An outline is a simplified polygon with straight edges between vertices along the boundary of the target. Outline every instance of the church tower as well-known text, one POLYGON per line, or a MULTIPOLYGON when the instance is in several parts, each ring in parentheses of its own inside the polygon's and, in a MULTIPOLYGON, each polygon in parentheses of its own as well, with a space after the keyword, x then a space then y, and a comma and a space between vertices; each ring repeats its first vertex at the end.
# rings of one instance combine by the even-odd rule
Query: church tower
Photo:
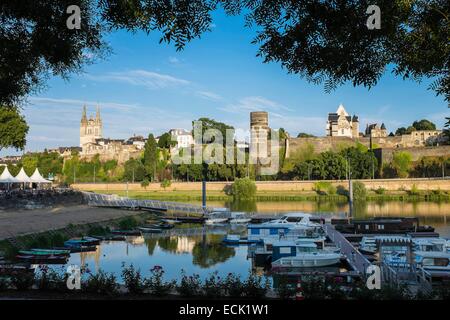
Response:
POLYGON ((95 119, 91 116, 88 120, 86 106, 83 106, 83 111, 80 126, 80 147, 88 143, 95 143, 97 139, 102 139, 102 123, 99 106, 97 106, 96 114, 95 119))

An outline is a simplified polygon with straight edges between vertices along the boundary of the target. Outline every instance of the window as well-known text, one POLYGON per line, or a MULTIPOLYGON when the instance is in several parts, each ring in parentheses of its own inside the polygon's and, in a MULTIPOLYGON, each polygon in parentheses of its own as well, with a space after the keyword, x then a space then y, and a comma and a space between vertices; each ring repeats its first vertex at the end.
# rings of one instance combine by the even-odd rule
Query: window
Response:
POLYGON ((369 230, 369 225, 366 224, 365 226, 365 230, 369 230))
POLYGON ((258 235, 259 233, 259 229, 251 229, 251 234, 254 235, 258 235))
POLYGON ((291 254, 291 248, 289 247, 280 247, 279 252, 281 254, 291 254))
POLYGON ((270 231, 270 235, 277 235, 278 234, 278 230, 276 229, 271 228, 270 231))

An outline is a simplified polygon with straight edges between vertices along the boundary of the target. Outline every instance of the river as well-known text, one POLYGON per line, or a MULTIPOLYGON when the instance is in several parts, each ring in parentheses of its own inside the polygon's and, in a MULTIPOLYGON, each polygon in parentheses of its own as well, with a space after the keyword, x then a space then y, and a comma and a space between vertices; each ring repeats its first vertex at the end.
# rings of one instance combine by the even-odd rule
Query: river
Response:
MULTIPOLYGON (((122 263, 131 264, 140 269, 144 275, 148 276, 152 267, 157 265, 163 267, 166 279, 180 279, 182 269, 188 274, 197 273, 203 278, 215 271, 221 276, 225 276, 231 272, 246 277, 252 268, 251 260, 247 258, 247 246, 228 247, 221 244, 223 235, 210 233, 205 235, 179 236, 160 238, 128 237, 126 242, 103 242, 98 246, 97 251, 89 253, 72 254, 68 264, 86 265, 93 271, 103 270, 109 272, 113 272, 120 280, 120 275, 122 263)), ((404 217, 411 216, 419 217, 420 223, 434 226, 441 236, 450 238, 450 203, 386 201, 388 202, 371 202, 355 205, 354 214, 355 218, 363 218, 379 216, 400 216, 404 217)), ((236 211, 243 211, 268 214, 299 211, 312 213, 327 217, 345 217, 348 213, 348 204, 332 202, 287 201, 282 202, 263 201, 265 202, 244 202, 238 203, 208 202, 208 206, 219 207, 227 206, 236 211)), ((262 269, 257 269, 256 272, 262 273, 262 269)))

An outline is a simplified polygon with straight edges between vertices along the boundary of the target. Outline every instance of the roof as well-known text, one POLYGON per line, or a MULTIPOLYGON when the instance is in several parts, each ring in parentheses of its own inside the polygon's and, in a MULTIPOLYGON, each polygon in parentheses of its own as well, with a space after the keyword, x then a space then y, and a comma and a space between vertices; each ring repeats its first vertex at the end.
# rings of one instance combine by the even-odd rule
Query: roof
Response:
POLYGON ((8 167, 5 167, 5 168, 1 175, 0 176, 0 183, 17 183, 19 182, 16 178, 11 175, 8 169, 8 167))
POLYGON ((50 183, 52 182, 48 180, 44 178, 43 178, 38 169, 39 168, 36 168, 33 174, 30 178, 33 183, 50 183))
POLYGON ((23 183, 28 183, 32 182, 30 178, 26 173, 24 170, 23 166, 20 171, 16 176, 15 178, 20 182, 23 183))

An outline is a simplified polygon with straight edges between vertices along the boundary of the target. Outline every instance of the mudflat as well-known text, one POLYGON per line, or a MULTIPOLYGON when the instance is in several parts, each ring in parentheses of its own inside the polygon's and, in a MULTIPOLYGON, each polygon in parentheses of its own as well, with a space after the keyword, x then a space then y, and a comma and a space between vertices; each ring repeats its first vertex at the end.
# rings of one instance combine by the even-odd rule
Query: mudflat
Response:
POLYGON ((43 232, 50 230, 63 228, 70 224, 84 224, 105 221, 122 217, 135 215, 139 213, 135 211, 123 210, 107 208, 102 208, 90 207, 86 205, 81 205, 65 206, 59 205, 49 208, 27 210, 23 209, 0 210, 0 240, 7 238, 34 233, 43 232))

